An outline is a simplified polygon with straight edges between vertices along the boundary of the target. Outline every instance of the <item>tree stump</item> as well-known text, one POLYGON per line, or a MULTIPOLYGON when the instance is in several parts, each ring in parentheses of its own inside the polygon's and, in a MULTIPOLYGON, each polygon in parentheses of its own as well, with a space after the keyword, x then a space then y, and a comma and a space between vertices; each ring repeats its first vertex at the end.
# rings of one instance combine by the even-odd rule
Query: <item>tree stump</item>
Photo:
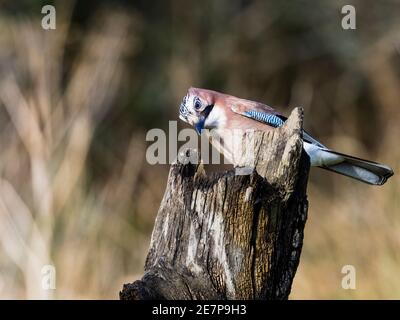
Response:
POLYGON ((154 226, 150 247, 145 266, 145 273, 142 279, 123 286, 120 296, 121 300, 177 299, 288 299, 293 279, 299 262, 308 207, 306 192, 309 168, 309 159, 302 147, 302 110, 296 108, 283 126, 269 132, 256 132, 256 150, 255 169, 250 175, 235 175, 234 169, 220 173, 206 175, 202 165, 176 163, 171 166, 166 189, 154 226))

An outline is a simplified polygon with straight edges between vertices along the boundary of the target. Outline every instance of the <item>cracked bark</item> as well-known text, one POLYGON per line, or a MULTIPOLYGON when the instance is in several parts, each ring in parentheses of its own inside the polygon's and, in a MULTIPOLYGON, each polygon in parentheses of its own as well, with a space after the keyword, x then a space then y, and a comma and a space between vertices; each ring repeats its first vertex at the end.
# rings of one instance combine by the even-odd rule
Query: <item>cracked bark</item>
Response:
POLYGON ((283 126, 269 132, 255 132, 255 139, 255 168, 250 175, 235 175, 235 170, 207 175, 201 165, 176 163, 171 166, 166 189, 154 226, 150 247, 145 265, 145 273, 141 280, 124 285, 119 298, 124 300, 159 299, 288 299, 293 279, 299 262, 308 207, 306 191, 309 168, 309 160, 302 147, 301 133, 302 127, 302 110, 296 108, 283 126))

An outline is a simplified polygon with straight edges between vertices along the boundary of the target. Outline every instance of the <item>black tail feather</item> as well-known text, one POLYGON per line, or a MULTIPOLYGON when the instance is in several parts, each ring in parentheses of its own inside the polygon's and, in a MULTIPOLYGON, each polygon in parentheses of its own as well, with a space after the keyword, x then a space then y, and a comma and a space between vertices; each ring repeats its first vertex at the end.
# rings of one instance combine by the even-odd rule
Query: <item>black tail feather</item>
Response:
POLYGON ((338 155, 344 158, 344 161, 340 163, 328 166, 321 166, 321 168, 341 174, 358 180, 369 184, 376 185, 382 185, 394 174, 393 170, 389 167, 385 165, 375 162, 351 156, 334 151, 330 150, 324 150, 327 152, 338 155))

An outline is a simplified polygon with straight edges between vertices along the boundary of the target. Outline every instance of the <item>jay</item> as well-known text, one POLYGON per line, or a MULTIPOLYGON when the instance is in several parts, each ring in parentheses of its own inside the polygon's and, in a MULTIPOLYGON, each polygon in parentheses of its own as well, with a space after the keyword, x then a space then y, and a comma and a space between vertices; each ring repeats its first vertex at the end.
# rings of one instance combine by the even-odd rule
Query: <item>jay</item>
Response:
MULTIPOLYGON (((242 130, 241 132, 248 130, 257 130, 268 131, 280 126, 284 123, 287 118, 281 115, 272 108, 264 104, 209 90, 190 87, 180 106, 179 113, 179 118, 195 127, 196 130, 200 135, 203 129, 209 129, 222 139, 212 139, 211 142, 216 149, 235 165, 234 158, 234 153, 236 149, 234 141, 228 141, 232 135, 226 134, 226 130, 242 130)), ((383 185, 393 174, 393 170, 386 165, 348 155, 331 150, 303 130, 303 147, 310 159, 311 166, 317 166, 358 180, 373 185, 383 185)))

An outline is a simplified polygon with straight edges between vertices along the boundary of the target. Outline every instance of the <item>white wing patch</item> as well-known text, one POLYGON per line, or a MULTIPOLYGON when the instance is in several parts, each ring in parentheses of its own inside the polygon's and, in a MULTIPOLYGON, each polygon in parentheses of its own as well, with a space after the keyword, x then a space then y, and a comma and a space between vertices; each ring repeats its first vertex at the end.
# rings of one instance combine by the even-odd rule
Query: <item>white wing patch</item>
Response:
POLYGON ((310 158, 310 165, 313 166, 328 166, 340 163, 344 161, 344 159, 342 156, 338 155, 328 152, 324 151, 327 150, 318 146, 304 141, 303 144, 304 149, 309 156, 310 158))

